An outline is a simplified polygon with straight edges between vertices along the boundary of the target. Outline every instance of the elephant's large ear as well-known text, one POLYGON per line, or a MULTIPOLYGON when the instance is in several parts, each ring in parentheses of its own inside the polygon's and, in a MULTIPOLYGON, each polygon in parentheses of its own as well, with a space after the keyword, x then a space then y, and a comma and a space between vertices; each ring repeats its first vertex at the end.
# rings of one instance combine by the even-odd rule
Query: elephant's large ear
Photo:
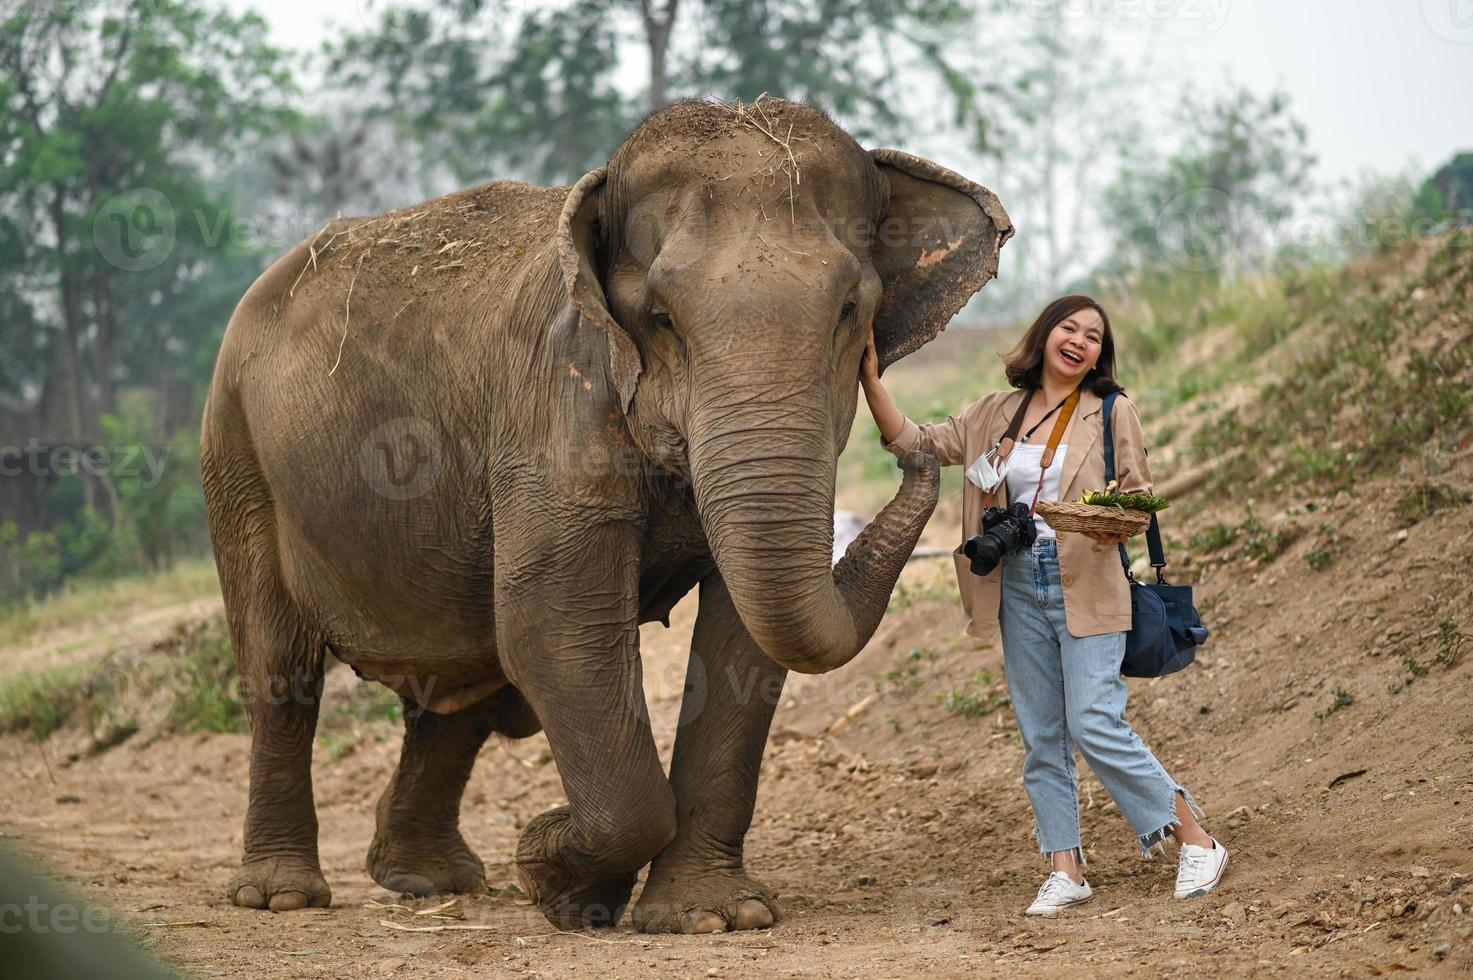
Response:
POLYGON ((595 324, 607 335, 612 379, 623 409, 627 411, 642 368, 639 352, 633 340, 611 315, 597 272, 596 254, 600 238, 598 225, 599 203, 605 180, 606 168, 598 168, 583 176, 569 192, 559 219, 557 247, 559 262, 570 300, 583 322, 595 324))
POLYGON ((1000 248, 1015 230, 997 197, 990 191, 933 162, 895 149, 876 149, 871 155, 890 185, 889 203, 875 231, 870 256, 883 284, 883 295, 873 319, 881 369, 933 339, 976 291, 996 275, 1000 248))

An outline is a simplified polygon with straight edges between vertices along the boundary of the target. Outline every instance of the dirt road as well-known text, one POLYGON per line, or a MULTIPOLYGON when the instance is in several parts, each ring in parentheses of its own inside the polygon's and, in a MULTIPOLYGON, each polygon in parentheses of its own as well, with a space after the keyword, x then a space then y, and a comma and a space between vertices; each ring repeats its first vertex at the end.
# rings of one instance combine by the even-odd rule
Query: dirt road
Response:
MULTIPOLYGON (((1204 900, 1173 900, 1174 859, 1142 861, 1128 828, 1096 780, 1083 768, 1084 830, 1094 902, 1056 922, 1021 915, 1043 873, 1020 780, 1022 751, 1004 703, 1000 652, 963 639, 944 560, 913 563, 896 607, 860 659, 833 675, 791 680, 776 720, 748 851, 749 869, 778 889, 787 917, 771 930, 711 937, 644 936, 628 930, 558 935, 515 891, 511 858, 521 824, 560 799, 560 785, 544 738, 486 746, 467 795, 462 828, 486 861, 491 894, 462 900, 463 919, 433 920, 366 905, 398 902, 363 873, 375 799, 395 762, 398 735, 387 723, 344 758, 319 748, 315 769, 323 865, 335 897, 333 909, 278 915, 232 908, 222 895, 239 854, 248 739, 234 735, 175 737, 66 761, 82 736, 63 732, 42 747, 16 736, 0 743, 9 781, 0 826, 16 849, 60 872, 156 955, 190 974, 209 976, 462 976, 528 973, 546 976, 894 976, 1029 975, 1075 968, 1107 975, 1361 975, 1406 969, 1463 972, 1473 968, 1473 717, 1468 709, 1473 653, 1444 666, 1429 622, 1473 620, 1468 587, 1473 538, 1461 510, 1430 516, 1400 540, 1390 516, 1363 506, 1328 571, 1305 572, 1309 536, 1266 565, 1229 564, 1204 570, 1199 594, 1215 633, 1198 666, 1169 679, 1132 683, 1132 718, 1148 743, 1209 810, 1207 825, 1234 853, 1226 886, 1204 900), (422 926, 425 921, 492 928, 414 934, 384 924, 422 926), (1329 711, 1342 690, 1352 703, 1329 711)), ((646 626, 647 688, 661 749, 668 761, 692 609, 683 605, 670 629, 646 626)))

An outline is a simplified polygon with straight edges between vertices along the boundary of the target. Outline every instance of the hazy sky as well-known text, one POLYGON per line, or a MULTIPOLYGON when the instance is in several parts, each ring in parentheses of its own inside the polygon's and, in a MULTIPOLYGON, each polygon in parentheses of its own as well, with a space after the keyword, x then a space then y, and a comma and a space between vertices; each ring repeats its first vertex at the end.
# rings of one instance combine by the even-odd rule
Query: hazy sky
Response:
MULTIPOLYGON (((1307 124, 1321 182, 1353 177, 1365 170, 1394 171, 1415 163, 1426 170, 1441 164, 1457 150, 1473 150, 1473 0, 1064 0, 1069 16, 1102 17, 1124 53, 1151 62, 1156 81, 1137 103, 1146 115, 1165 119, 1186 86, 1210 91, 1230 80, 1262 93, 1280 84, 1291 95, 1296 114, 1307 124)), ((277 43, 312 49, 327 37, 333 23, 354 27, 372 20, 367 12, 381 7, 385 0, 228 0, 232 8, 257 8, 271 21, 277 43)), ((1026 12, 1035 0, 1002 0, 1026 12)))

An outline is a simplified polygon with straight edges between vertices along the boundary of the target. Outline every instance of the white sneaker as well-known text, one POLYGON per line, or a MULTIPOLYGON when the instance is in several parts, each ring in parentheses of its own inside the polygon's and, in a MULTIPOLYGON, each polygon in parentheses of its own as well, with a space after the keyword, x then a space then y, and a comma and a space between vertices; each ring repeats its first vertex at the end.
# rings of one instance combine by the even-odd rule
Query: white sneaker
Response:
POLYGON ((1175 898, 1189 898, 1205 895, 1216 887, 1223 877, 1228 861, 1228 851, 1213 838, 1213 846, 1209 848, 1184 843, 1180 849, 1178 874, 1175 889, 1175 898))
POLYGON ((1076 884, 1064 871, 1054 871, 1040 888, 1034 902, 1026 909, 1026 914, 1052 916, 1089 900, 1092 896, 1092 891, 1087 882, 1076 884))

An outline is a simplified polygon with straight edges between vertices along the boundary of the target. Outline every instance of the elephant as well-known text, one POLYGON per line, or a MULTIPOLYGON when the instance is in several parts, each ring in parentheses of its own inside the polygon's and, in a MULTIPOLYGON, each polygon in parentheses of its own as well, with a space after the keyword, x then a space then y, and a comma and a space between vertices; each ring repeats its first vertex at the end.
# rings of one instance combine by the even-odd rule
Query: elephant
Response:
POLYGON ((898 491, 834 566, 830 556, 837 461, 856 413, 858 366, 871 329, 884 366, 929 342, 990 277, 1013 226, 995 195, 944 167, 894 149, 867 150, 820 109, 766 96, 753 104, 682 100, 645 118, 604 165, 566 188, 497 181, 373 218, 335 219, 273 263, 247 291, 227 324, 204 410, 200 458, 209 524, 251 738, 242 863, 227 887, 235 905, 279 911, 331 904, 319 863, 310 758, 328 654, 401 696, 405 731, 400 760, 379 800, 367 871, 384 888, 421 895, 484 890, 484 867, 458 829, 462 793, 485 739, 546 734, 568 802, 525 823, 514 857, 524 891, 558 928, 615 925, 629 904, 639 872, 650 867, 631 919, 639 930, 695 933, 770 926, 781 914, 771 890, 747 875, 742 856, 768 731, 786 671, 827 672, 853 659, 879 624, 895 582, 938 499, 938 465, 929 455, 904 458, 898 491), (639 624, 662 620, 691 589, 700 590, 685 701, 668 776, 658 756, 641 687, 639 624))

